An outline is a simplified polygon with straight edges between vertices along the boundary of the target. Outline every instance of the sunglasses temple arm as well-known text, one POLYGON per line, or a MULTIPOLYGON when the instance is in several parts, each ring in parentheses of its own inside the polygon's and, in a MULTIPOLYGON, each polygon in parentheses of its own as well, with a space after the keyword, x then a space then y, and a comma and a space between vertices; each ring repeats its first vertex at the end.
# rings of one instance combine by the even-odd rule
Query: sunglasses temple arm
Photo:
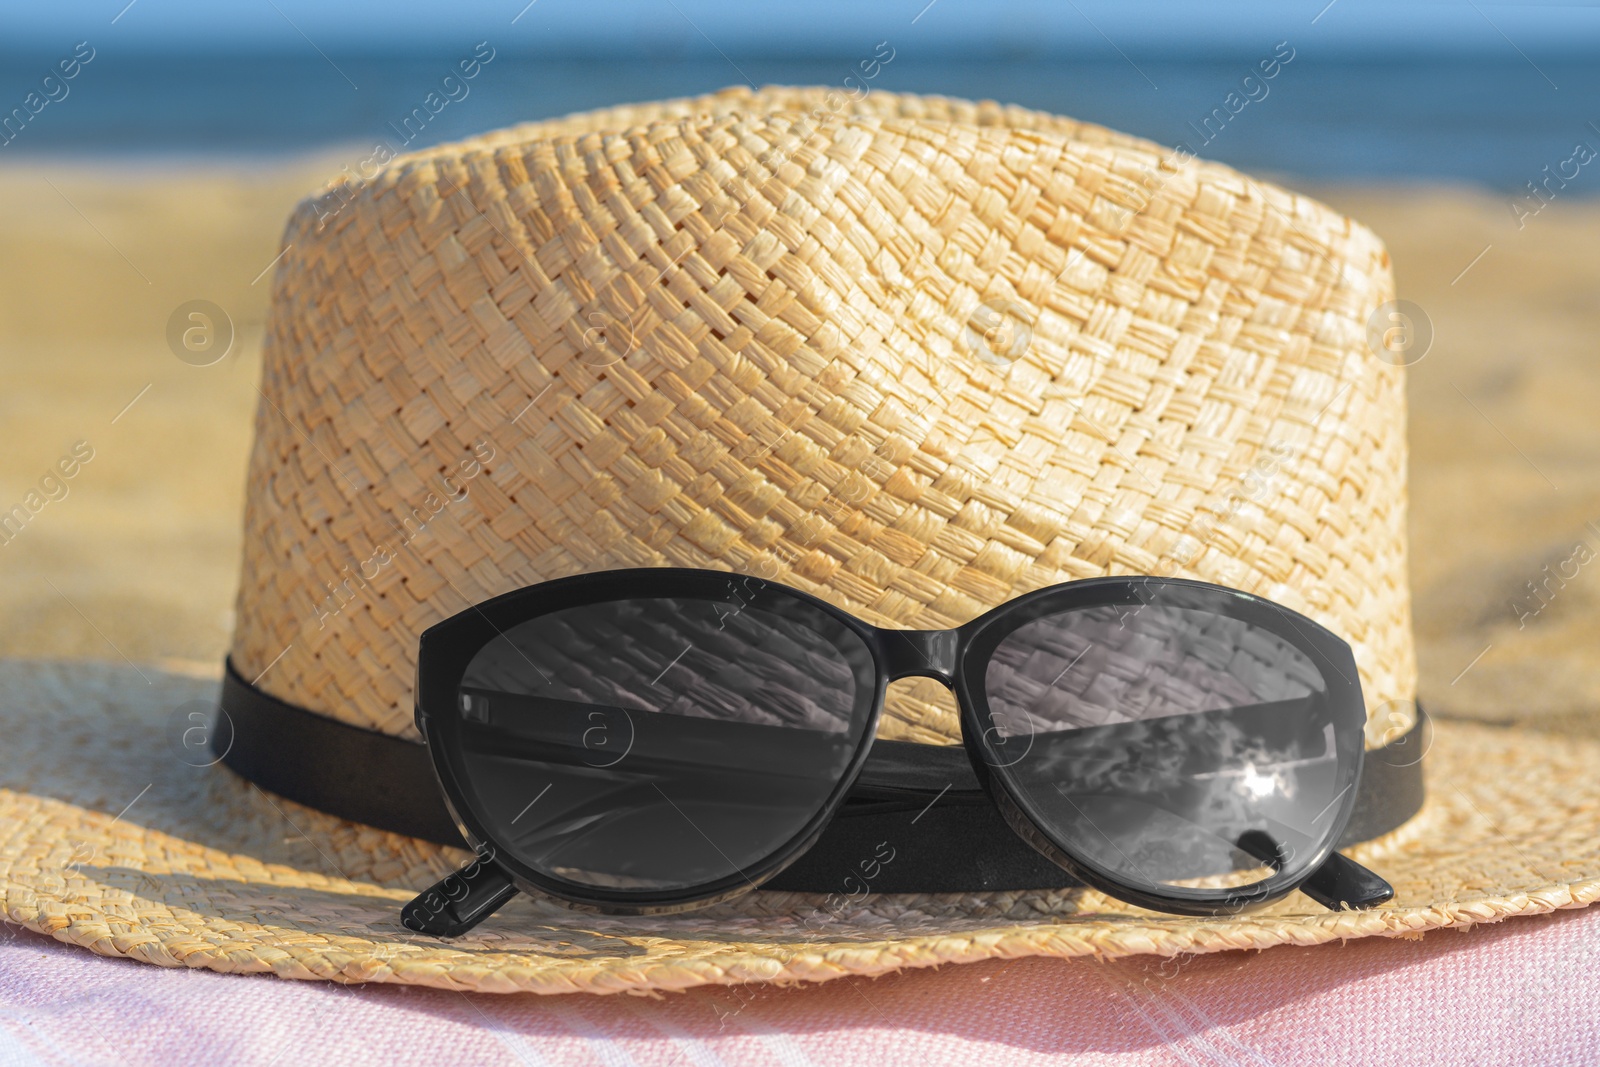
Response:
POLYGON ((436 937, 455 937, 468 932, 508 902, 519 891, 504 870, 490 860, 475 858, 471 863, 441 880, 402 908, 401 921, 407 929, 436 937))
MULTIPOLYGON (((1318 903, 1334 911, 1355 910, 1372 907, 1392 899, 1394 892, 1389 883, 1372 871, 1333 850, 1322 864, 1301 883, 1299 890, 1318 903)), ((1269 834, 1260 830, 1250 830, 1241 835, 1236 843, 1239 848, 1277 870, 1282 868, 1288 857, 1286 849, 1269 834)))
POLYGON ((1299 887, 1304 894, 1331 910, 1356 910, 1376 906, 1392 899, 1395 895, 1392 885, 1372 871, 1335 851, 1299 887))

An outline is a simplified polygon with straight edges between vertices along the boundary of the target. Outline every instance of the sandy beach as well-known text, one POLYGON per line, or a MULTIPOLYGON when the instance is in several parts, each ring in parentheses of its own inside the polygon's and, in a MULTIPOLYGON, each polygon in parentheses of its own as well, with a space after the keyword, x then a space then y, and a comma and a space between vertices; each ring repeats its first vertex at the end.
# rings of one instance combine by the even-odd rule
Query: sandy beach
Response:
MULTIPOLYGON (((257 395, 261 327, 280 230, 292 204, 338 167, 339 153, 271 165, 11 164, 0 168, 0 410, 7 448, 0 450, 0 511, 37 489, 52 498, 0 552, 0 655, 186 663, 214 671, 227 647, 239 550, 243 481, 257 395), (199 298, 223 307, 237 331, 230 354, 209 367, 184 364, 167 346, 167 320, 177 306, 199 298), (57 481, 64 459, 76 473, 57 481)), ((1368 224, 1388 241, 1402 294, 1425 309, 1436 333, 1430 352, 1411 369, 1412 568, 1423 699, 1433 712, 1498 720, 1518 718, 1600 734, 1600 658, 1592 652, 1600 599, 1600 539, 1600 376, 1594 372, 1600 284, 1600 203, 1558 199, 1519 226, 1506 198, 1459 187, 1308 187, 1291 182, 1368 224)))

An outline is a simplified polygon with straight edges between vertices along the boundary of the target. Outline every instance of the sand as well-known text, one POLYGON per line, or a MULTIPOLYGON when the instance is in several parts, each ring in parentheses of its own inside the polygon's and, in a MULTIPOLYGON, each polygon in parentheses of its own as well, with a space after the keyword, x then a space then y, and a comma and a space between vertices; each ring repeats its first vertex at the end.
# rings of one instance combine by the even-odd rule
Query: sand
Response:
MULTIPOLYGON (((0 172, 0 512, 17 503, 82 440, 95 455, 0 553, 0 654, 217 665, 231 633, 244 473, 257 397, 261 327, 280 230, 291 206, 349 153, 263 164, 10 164, 0 172), (168 349, 167 320, 178 304, 204 298, 224 308, 238 330, 231 354, 211 367, 190 367, 168 349)), ((1600 326, 1600 204, 1557 199, 1519 229, 1506 197, 1460 188, 1319 188, 1291 182, 1361 219, 1386 238, 1404 296, 1424 308, 1436 331, 1432 348, 1411 372, 1412 566, 1423 699, 1433 712, 1494 720, 1518 718, 1600 734, 1600 658, 1594 651, 1600 603, 1600 382, 1594 350, 1600 326), (1576 576, 1551 580, 1540 598, 1528 588, 1553 573, 1576 576)))

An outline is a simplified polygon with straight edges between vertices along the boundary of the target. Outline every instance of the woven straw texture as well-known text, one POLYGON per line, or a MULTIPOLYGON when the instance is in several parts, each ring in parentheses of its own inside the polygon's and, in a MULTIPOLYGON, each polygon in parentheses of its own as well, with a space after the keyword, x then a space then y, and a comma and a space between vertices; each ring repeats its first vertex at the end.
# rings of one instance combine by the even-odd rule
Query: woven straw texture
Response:
MULTIPOLYGON (((1353 642, 1369 702, 1369 743, 1409 727, 1415 681, 1406 580, 1403 373, 1366 349, 1365 320, 1393 291, 1386 253, 1373 234, 1315 202, 1107 130, 1011 108, 875 93, 853 103, 817 90, 778 89, 621 109, 517 128, 402 159, 309 200, 291 220, 276 278, 250 483, 234 661, 274 695, 344 721, 410 737, 414 639, 428 624, 512 587, 590 568, 666 564, 731 568, 796 584, 883 625, 950 626, 1029 588, 1078 577, 1129 572, 1194 576, 1262 593, 1314 616, 1353 642)), ((463 859, 461 853, 334 819, 268 795, 219 766, 190 767, 192 714, 215 703, 217 681, 104 665, 0 665, 0 708, 13 727, 0 758, 0 893, 6 918, 100 952, 172 966, 489 991, 653 991, 710 983, 803 982, 1001 956, 1172 954, 1416 933, 1587 904, 1600 895, 1600 742, 1445 721, 1431 735, 1428 806, 1392 836, 1350 850, 1397 888, 1388 907, 1333 914, 1294 894, 1259 912, 1215 920, 1153 914, 1088 891, 835 898, 759 891, 696 913, 645 918, 592 917, 522 896, 469 936, 443 943, 402 929, 398 906, 463 859)), ((949 703, 902 692, 884 733, 935 741, 955 737, 949 703)))
MULTIPOLYGON (((233 655, 241 672, 281 699, 351 723, 413 738, 411 690, 417 634, 472 602, 556 576, 615 567, 671 565, 729 568, 799 586, 881 625, 948 628, 1030 588, 1107 573, 1177 574, 1258 592, 1314 617, 1353 643, 1368 699, 1371 745, 1411 726, 1415 673, 1406 582, 1403 374, 1368 351, 1366 318, 1393 293, 1387 254, 1371 232, 1311 200, 1100 128, 1018 109, 874 92, 855 102, 818 90, 773 89, 614 110, 526 126, 409 156, 306 202, 289 223, 269 319, 233 655)), ((934 742, 957 737, 953 705, 930 683, 895 693, 882 735, 934 742)))
POLYGON ((1332 914, 1296 893, 1261 912, 1219 920, 1156 915, 1086 891, 955 896, 874 896, 849 907, 823 896, 758 892, 698 913, 642 918, 588 916, 520 896, 472 934, 447 942, 415 935, 399 925, 398 908, 465 854, 344 822, 268 795, 221 767, 190 768, 172 728, 178 711, 216 699, 216 683, 142 668, 150 683, 123 665, 0 663, 0 708, 14 727, 0 753, 0 900, 5 918, 100 953, 174 966, 346 982, 385 981, 491 992, 645 991, 748 982, 809 982, 995 957, 1172 954, 1325 942, 1369 935, 1401 936, 1587 904, 1600 896, 1600 744, 1590 740, 1451 722, 1438 722, 1427 763, 1431 800, 1422 813, 1390 838, 1350 850, 1393 882, 1398 896, 1381 910, 1332 914))

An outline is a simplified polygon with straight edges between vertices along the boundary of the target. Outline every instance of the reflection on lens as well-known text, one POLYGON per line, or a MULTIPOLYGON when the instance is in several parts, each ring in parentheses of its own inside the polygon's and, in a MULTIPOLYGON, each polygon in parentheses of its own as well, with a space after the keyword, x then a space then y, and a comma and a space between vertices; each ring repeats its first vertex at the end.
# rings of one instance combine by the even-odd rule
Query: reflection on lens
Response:
POLYGON ((1327 837, 1359 770, 1361 708, 1334 708, 1321 668, 1296 645, 1211 606, 1227 593, 1175 587, 1161 589, 1156 602, 1077 609, 1032 620, 1004 637, 991 656, 984 685, 996 734, 993 765, 1058 846, 1135 884, 1218 887, 1248 885, 1270 877, 1276 868, 1297 873, 1327 837))
POLYGON ((458 695, 467 800, 496 840, 526 864, 551 876, 593 887, 666 889, 695 887, 738 875, 775 853, 813 818, 839 783, 866 729, 875 692, 871 655, 861 638, 820 610, 771 590, 745 599, 654 598, 604 603, 556 611, 509 629, 486 645, 468 665, 458 695))

